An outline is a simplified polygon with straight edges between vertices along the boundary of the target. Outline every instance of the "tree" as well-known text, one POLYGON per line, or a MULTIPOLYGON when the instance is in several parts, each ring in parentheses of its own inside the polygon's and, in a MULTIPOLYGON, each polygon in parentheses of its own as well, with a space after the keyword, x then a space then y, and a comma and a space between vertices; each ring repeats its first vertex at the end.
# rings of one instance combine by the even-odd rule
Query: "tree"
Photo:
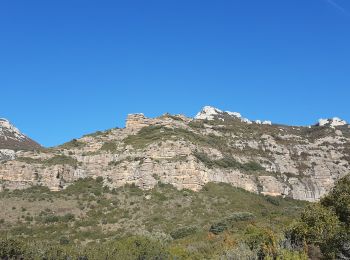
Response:
POLYGON ((278 254, 278 238, 275 233, 271 230, 266 228, 258 227, 253 225, 249 225, 246 230, 245 235, 245 241, 247 245, 248 245, 250 249, 258 252, 258 259, 264 259, 269 258, 276 259, 276 258, 278 254))
POLYGON ((345 224, 349 229, 350 225, 350 175, 347 175, 339 180, 334 187, 327 196, 324 197, 321 201, 321 205, 328 208, 332 209, 336 214, 339 218, 339 220, 345 224))
POLYGON ((320 248, 324 256, 330 259, 336 258, 339 259, 350 259, 350 178, 350 174, 340 179, 329 193, 328 195, 321 199, 320 203, 313 204, 305 209, 300 218, 291 228, 288 233, 296 244, 306 243, 310 249, 313 245, 320 248))
POLYGON ((340 229, 340 223, 336 215, 329 209, 325 208, 318 204, 315 204, 306 208, 301 215, 300 221, 293 227, 294 233, 298 238, 306 241, 311 244, 320 245, 326 241, 335 237, 339 233, 340 229))

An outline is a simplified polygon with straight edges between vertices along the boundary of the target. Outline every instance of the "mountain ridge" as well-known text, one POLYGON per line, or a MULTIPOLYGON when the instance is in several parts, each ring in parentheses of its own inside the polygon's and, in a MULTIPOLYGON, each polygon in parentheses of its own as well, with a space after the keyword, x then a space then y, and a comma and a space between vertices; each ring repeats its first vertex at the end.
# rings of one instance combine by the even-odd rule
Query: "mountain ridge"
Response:
POLYGON ((14 159, 16 151, 21 150, 30 150, 41 149, 41 145, 31 139, 22 133, 14 126, 10 122, 10 121, 4 118, 0 118, 0 160, 7 160, 14 159))
POLYGON ((239 113, 223 111, 207 106, 194 118, 178 115, 165 114, 155 118, 148 118, 141 114, 130 114, 127 119, 125 128, 108 130, 87 135, 56 147, 34 151, 17 151, 13 157, 0 164, 0 189, 20 189, 37 185, 47 186, 52 190, 62 190, 79 178, 92 177, 103 177, 105 185, 111 188, 133 183, 143 189, 150 189, 160 182, 171 184, 180 189, 200 190, 207 182, 225 182, 258 194, 289 197, 304 200, 315 201, 328 192, 336 180, 350 172, 350 128, 345 121, 329 119, 327 123, 304 127, 285 126, 269 123, 245 121, 239 113))

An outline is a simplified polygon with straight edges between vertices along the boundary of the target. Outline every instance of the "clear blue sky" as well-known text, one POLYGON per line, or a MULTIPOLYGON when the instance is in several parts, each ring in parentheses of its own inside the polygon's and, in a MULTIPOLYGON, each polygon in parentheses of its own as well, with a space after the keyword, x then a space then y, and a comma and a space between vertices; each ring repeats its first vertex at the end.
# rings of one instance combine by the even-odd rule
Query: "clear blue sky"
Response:
POLYGON ((225 110, 236 111, 251 119, 269 119, 274 122, 297 125, 307 125, 315 122, 318 118, 338 116, 350 121, 350 1, 346 0, 188 0, 132 0, 114 1, 62 0, 58 1, 16 0, 1 0, 0 6, 0 117, 6 117, 25 133, 45 146, 52 146, 94 131, 123 126, 127 113, 142 112, 151 117, 166 113, 182 113, 192 117, 203 105, 213 105, 225 110))

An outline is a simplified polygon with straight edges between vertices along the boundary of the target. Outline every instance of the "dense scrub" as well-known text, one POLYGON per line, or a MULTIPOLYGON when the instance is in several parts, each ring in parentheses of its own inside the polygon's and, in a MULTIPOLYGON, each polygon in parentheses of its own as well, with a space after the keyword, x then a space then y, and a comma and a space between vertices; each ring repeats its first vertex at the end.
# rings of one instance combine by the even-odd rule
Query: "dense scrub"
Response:
POLYGON ((76 259, 109 259, 167 259, 171 258, 184 259, 208 259, 217 258, 244 259, 243 256, 266 257, 298 257, 290 259, 303 259, 302 250, 293 252, 286 246, 283 230, 308 203, 286 199, 259 196, 226 184, 209 183, 199 192, 184 190, 179 191, 170 185, 160 183, 152 190, 144 191, 131 184, 112 191, 105 187, 102 178, 81 180, 60 192, 51 192, 45 187, 36 187, 20 191, 7 191, 0 193, 0 202, 4 205, 0 213, 1 243, 0 257, 7 255, 25 255, 27 259, 48 256, 48 259, 66 259, 67 254, 76 259))
POLYGON ((338 181, 335 186, 328 195, 323 198, 320 202, 306 207, 299 219, 295 222, 287 233, 295 247, 303 247, 314 257, 325 259, 350 259, 350 176, 348 175, 338 181))

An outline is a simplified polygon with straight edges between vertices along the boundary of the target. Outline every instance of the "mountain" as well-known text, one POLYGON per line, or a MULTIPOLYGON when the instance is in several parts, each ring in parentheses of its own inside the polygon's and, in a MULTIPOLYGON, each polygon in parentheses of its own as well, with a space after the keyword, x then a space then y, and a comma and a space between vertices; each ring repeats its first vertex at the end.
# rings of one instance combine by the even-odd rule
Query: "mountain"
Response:
POLYGON ((245 123, 250 124, 254 123, 259 124, 265 124, 270 125, 273 123, 270 121, 264 120, 266 121, 257 120, 253 122, 246 118, 243 118, 241 114, 237 112, 223 111, 219 109, 209 106, 205 106, 195 117, 194 119, 201 120, 220 120, 225 121, 225 119, 231 119, 235 118, 245 123))
POLYGON ((13 159, 15 156, 15 151, 22 150, 32 150, 39 149, 42 147, 34 141, 23 134, 6 119, 0 118, 0 161, 3 160, 13 159))
POLYGON ((34 151, 17 151, 15 160, 0 163, 0 177, 2 189, 20 189, 36 185, 46 186, 55 191, 64 189, 80 178, 92 177, 93 178, 102 177, 105 185, 114 188, 129 184, 133 184, 145 190, 155 187, 158 182, 171 184, 177 188, 198 191, 209 182, 222 182, 231 184, 257 194, 280 196, 309 201, 317 201, 329 191, 337 180, 350 172, 350 129, 348 124, 340 119, 330 119, 314 125, 305 127, 273 124, 269 121, 253 121, 243 118, 238 112, 229 112, 207 106, 193 118, 180 115, 165 114, 156 118, 148 118, 141 114, 129 114, 124 128, 118 128, 94 133, 53 148, 34 151))

